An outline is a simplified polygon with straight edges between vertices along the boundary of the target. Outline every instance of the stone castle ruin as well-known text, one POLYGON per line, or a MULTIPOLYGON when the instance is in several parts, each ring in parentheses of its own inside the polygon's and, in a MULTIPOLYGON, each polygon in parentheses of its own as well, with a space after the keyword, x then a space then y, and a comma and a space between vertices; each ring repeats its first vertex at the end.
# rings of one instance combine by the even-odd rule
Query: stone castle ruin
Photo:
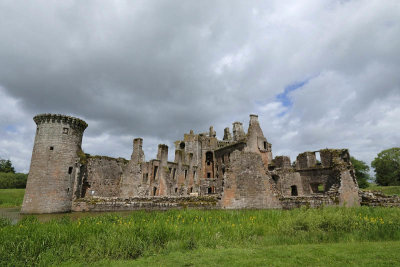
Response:
POLYGON ((85 154, 81 148, 83 134, 88 125, 82 120, 68 116, 51 114, 42 114, 34 117, 37 128, 26 190, 21 213, 50 213, 76 211, 101 211, 147 209, 161 209, 185 207, 237 209, 250 208, 260 209, 283 208, 287 209, 301 206, 318 207, 324 205, 338 205, 355 206, 360 205, 359 191, 348 149, 323 149, 319 151, 300 153, 293 164, 288 156, 272 156, 271 145, 265 137, 259 124, 257 115, 251 115, 247 134, 240 122, 233 122, 232 134, 229 128, 225 128, 223 140, 218 139, 212 125, 207 133, 196 134, 192 131, 184 135, 183 140, 175 141, 175 156, 173 161, 168 160, 168 146, 159 144, 157 158, 146 162, 142 147, 144 141, 140 138, 133 139, 133 152, 130 160, 85 154), (320 162, 315 155, 319 154, 320 162))

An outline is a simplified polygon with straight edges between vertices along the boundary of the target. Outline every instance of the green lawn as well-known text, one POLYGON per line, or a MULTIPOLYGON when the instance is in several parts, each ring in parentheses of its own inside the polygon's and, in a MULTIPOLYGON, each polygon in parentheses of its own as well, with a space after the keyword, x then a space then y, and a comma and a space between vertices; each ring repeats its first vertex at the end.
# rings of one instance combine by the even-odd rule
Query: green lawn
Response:
MULTIPOLYGON (((313 244, 280 246, 270 246, 264 247, 255 245, 245 248, 236 248, 198 249, 193 251, 183 252, 179 251, 170 253, 165 255, 161 254, 154 256, 144 257, 137 260, 125 261, 102 261, 91 264, 94 266, 113 266, 117 267, 128 266, 301 266, 395 266, 400 264, 400 241, 392 241, 390 242, 366 242, 313 244)), ((82 264, 72 263, 68 263, 64 266, 85 266, 82 264)))
POLYGON ((0 208, 11 207, 20 207, 22 204, 25 191, 25 189, 0 189, 0 208))
POLYGON ((367 188, 361 190, 366 191, 379 191, 387 195, 400 195, 400 186, 380 186, 372 184, 367 188))

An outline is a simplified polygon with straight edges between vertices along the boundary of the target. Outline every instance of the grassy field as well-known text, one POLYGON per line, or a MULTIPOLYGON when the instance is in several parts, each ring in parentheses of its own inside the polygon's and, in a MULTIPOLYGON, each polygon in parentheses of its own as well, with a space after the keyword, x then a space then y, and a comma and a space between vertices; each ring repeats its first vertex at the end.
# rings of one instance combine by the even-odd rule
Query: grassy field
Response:
POLYGON ((379 186, 372 184, 367 188, 361 190, 368 191, 379 191, 385 194, 390 195, 399 195, 400 197, 400 186, 379 186))
POLYGON ((4 219, 0 221, 0 266, 41 265, 72 265, 83 266, 90 265, 117 266, 134 265, 185 266, 209 264, 216 265, 295 265, 303 264, 312 265, 347 265, 359 263, 380 266, 399 265, 400 231, 400 209, 390 208, 347 208, 332 207, 323 209, 267 210, 244 210, 238 211, 216 210, 172 210, 164 212, 154 212, 136 211, 123 216, 115 213, 72 220, 66 216, 60 219, 42 223, 34 217, 27 217, 14 226, 4 219))
POLYGON ((0 189, 0 208, 11 207, 19 207, 22 205, 25 189, 0 189))

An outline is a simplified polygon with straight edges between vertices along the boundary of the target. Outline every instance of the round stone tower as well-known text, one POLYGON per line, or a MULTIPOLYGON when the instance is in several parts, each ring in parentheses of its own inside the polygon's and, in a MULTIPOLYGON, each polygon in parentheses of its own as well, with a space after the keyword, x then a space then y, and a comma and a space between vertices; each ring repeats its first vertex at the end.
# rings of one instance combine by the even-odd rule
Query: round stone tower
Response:
POLYGON ((33 118, 37 126, 31 162, 24 199, 21 211, 23 213, 48 213, 67 212, 71 211, 75 175, 79 166, 79 154, 81 147, 83 133, 87 126, 87 123, 77 118, 62 115, 50 114, 40 114, 33 118))

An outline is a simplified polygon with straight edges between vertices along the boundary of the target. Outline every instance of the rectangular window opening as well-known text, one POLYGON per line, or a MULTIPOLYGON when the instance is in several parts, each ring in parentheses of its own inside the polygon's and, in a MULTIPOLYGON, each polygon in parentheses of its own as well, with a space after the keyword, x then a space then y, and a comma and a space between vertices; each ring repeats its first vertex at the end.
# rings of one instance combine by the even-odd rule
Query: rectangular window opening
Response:
POLYGON ((148 173, 144 173, 143 176, 143 183, 147 183, 148 179, 148 173))
POLYGON ((49 146, 51 147, 49 148, 51 151, 55 149, 54 148, 53 146, 49 146))
POLYGON ((72 174, 73 168, 74 167, 69 167, 68 172, 68 174, 72 174))

